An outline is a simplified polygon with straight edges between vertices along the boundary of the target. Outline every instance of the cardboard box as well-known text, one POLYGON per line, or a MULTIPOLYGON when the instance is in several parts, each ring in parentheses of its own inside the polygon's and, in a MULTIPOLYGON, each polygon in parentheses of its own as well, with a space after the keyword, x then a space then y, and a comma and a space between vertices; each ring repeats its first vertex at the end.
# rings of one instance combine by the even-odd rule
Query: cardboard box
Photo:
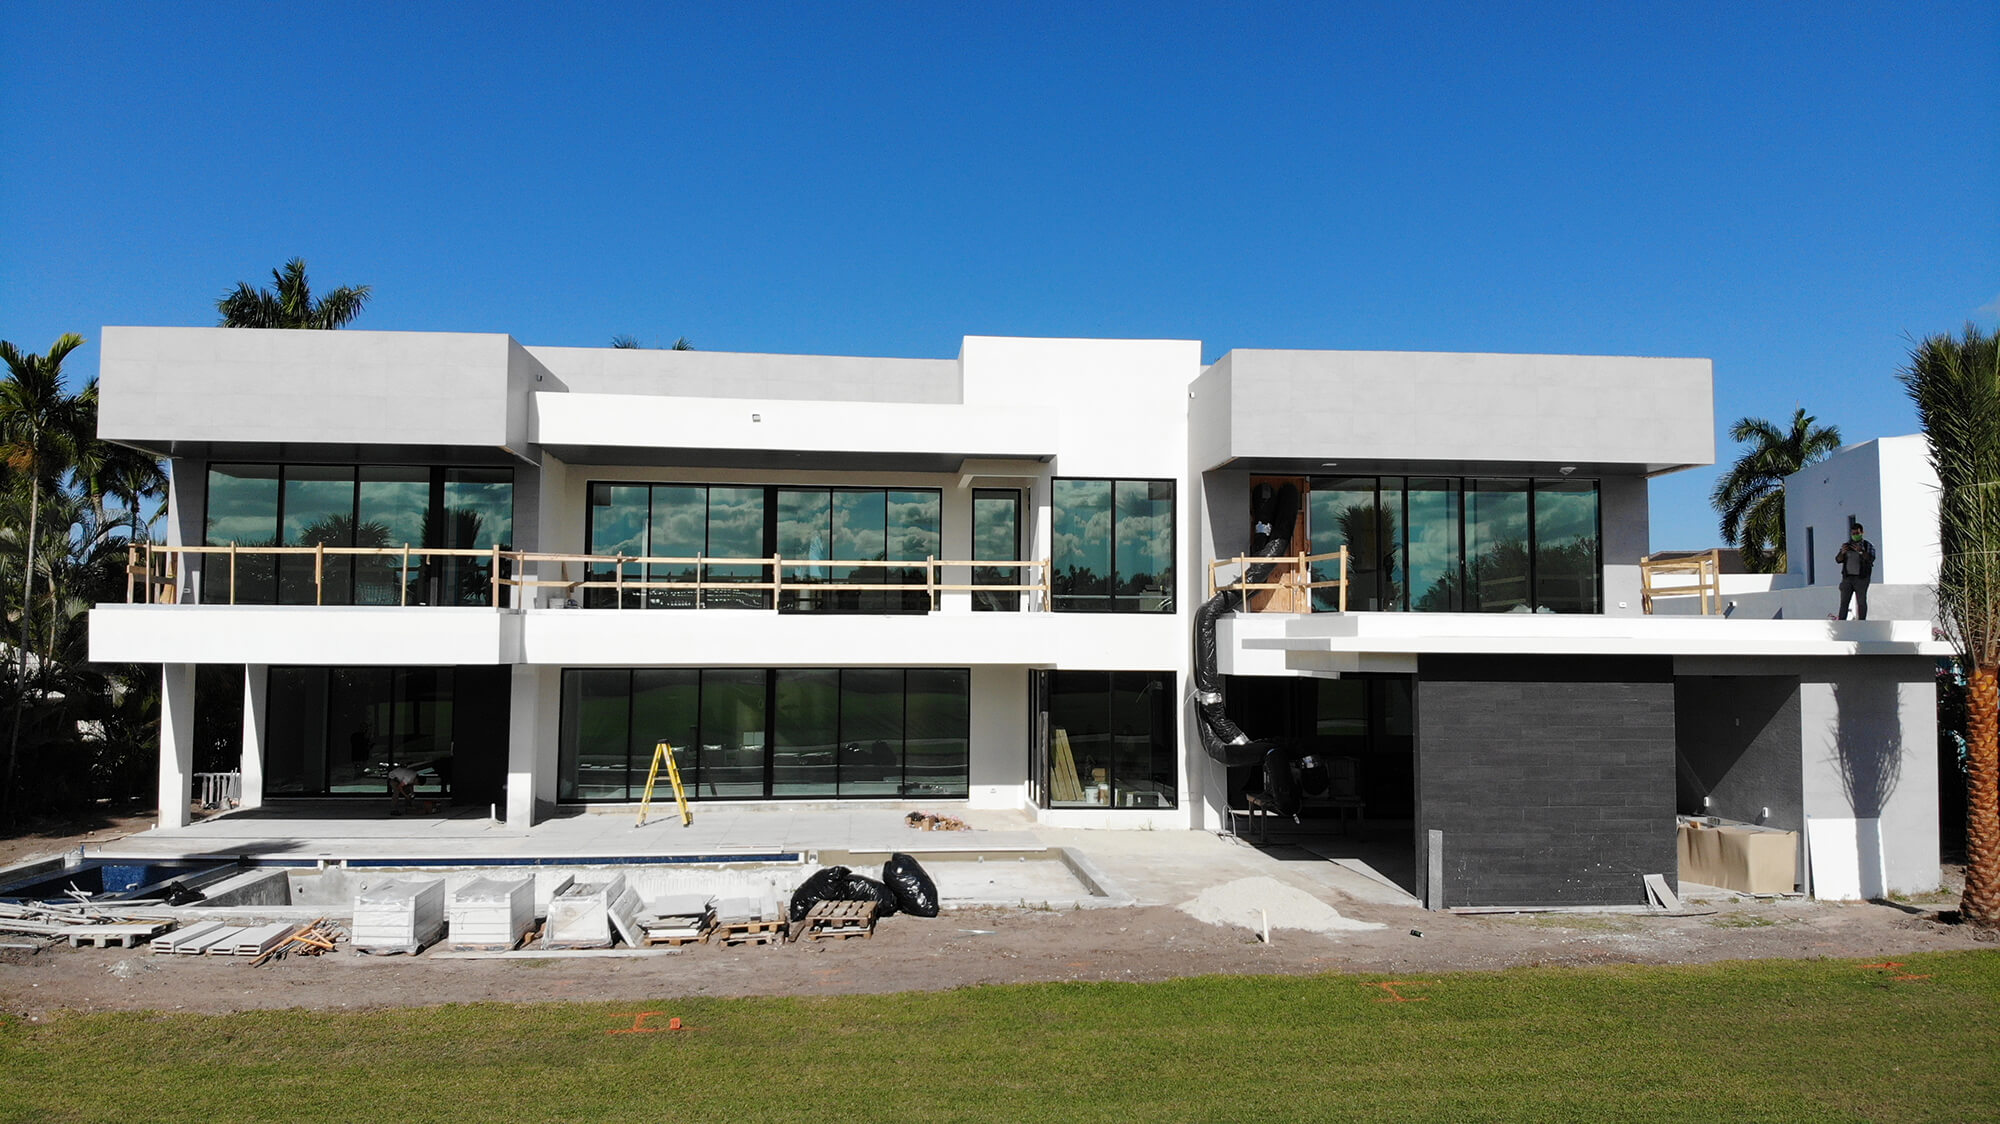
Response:
POLYGON ((1681 823, 1677 843, 1680 880, 1748 893, 1790 893, 1796 886, 1798 835, 1794 832, 1733 826, 1710 827, 1697 823, 1681 823))

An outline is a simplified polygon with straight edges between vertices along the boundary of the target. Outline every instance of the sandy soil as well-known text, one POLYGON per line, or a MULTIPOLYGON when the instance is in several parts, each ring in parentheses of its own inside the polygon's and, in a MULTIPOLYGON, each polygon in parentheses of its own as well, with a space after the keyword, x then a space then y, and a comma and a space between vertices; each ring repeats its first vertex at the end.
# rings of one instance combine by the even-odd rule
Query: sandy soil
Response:
POLYGON ((1966 928, 1929 919, 1956 899, 1906 905, 1736 899, 1690 903, 1682 917, 1602 913, 1456 916, 1400 907, 1336 902, 1342 916, 1382 924, 1380 929, 1328 933, 1278 928, 1267 945, 1251 929, 1205 923, 1173 906, 1072 910, 994 908, 954 911, 930 920, 898 916, 882 921, 872 939, 734 948, 706 945, 617 957, 546 956, 521 959, 460 959, 438 955, 368 957, 342 952, 315 958, 294 956, 254 968, 235 958, 165 957, 143 949, 52 949, 0 956, 0 1013, 37 1020, 59 1009, 218 1012, 265 1008, 358 1009, 474 1001, 629 1000, 649 1003, 678 997, 874 993, 1031 981, 1154 980, 1205 974, 1369 973, 1419 980, 1429 973, 1536 965, 1703 962, 1768 957, 1890 958, 1936 949, 1995 948, 1966 928))

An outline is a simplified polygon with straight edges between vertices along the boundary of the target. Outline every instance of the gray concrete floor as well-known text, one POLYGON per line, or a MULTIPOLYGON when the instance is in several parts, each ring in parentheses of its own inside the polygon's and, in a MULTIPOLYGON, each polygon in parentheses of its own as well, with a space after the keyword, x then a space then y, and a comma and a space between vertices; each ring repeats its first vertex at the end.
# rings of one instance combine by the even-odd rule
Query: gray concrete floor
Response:
POLYGON ((1257 875, 1276 878, 1334 902, 1415 904, 1408 893, 1392 884, 1408 849, 1408 833, 1385 826, 1353 837, 1273 832, 1266 842, 1196 831, 1120 831, 1053 828, 1037 824, 1027 812, 939 808, 968 822, 972 831, 928 833, 906 827, 904 805, 842 804, 694 804, 692 824, 683 826, 672 804, 655 804, 641 826, 635 808, 569 809, 528 829, 500 823, 466 809, 390 817, 384 805, 325 801, 287 803, 218 815, 183 828, 148 831, 90 849, 89 857, 144 858, 203 856, 337 863, 347 860, 387 859, 470 865, 499 860, 574 860, 706 856, 739 861, 745 856, 829 852, 857 868, 897 850, 917 854, 932 869, 949 862, 939 880, 966 883, 959 895, 989 901, 1064 902, 1077 898, 1079 881, 1047 852, 1066 847, 1105 891, 1079 904, 1179 904, 1216 885, 1257 875))

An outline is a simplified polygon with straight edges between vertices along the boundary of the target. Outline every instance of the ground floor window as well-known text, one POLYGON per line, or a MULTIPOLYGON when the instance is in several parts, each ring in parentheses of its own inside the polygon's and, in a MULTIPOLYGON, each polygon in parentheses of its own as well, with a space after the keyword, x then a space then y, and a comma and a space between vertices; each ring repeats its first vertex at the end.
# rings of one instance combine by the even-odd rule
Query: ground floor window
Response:
POLYGON ((1177 806, 1177 746, 1175 714, 1178 700, 1172 672, 1056 671, 1047 674, 1048 740, 1046 751, 1049 773, 1046 795, 1049 807, 1086 806, 1130 808, 1171 808, 1177 806))
POLYGON ((385 796, 389 770, 408 765, 419 773, 419 794, 482 802, 496 799, 506 763, 509 678, 506 667, 271 667, 269 673, 264 744, 267 793, 274 796, 385 796))
POLYGON ((564 670, 557 792, 562 802, 632 801, 641 797, 657 742, 670 742, 690 795, 712 798, 876 798, 965 797, 969 782, 969 669, 832 668, 764 669, 616 668, 564 670))

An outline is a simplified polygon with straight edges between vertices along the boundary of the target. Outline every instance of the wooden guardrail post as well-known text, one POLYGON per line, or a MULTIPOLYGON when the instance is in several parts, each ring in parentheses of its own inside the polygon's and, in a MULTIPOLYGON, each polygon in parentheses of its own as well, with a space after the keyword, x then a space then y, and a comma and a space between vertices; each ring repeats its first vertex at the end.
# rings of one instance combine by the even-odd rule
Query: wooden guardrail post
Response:
POLYGON ((409 581, 409 565, 410 549, 408 543, 402 545, 401 563, 398 573, 399 601, 399 607, 406 607, 409 581))
POLYGON ((492 604, 495 609, 500 608, 502 603, 502 589, 500 563, 501 550, 497 543, 491 547, 489 576, 492 590, 492 604))
POLYGON ((314 576, 316 591, 315 605, 323 605, 323 577, 324 543, 316 543, 314 554, 314 576))
POLYGON ((229 571, 228 582, 229 586, 228 603, 232 606, 236 605, 237 585, 237 544, 233 539, 229 545, 229 571))

